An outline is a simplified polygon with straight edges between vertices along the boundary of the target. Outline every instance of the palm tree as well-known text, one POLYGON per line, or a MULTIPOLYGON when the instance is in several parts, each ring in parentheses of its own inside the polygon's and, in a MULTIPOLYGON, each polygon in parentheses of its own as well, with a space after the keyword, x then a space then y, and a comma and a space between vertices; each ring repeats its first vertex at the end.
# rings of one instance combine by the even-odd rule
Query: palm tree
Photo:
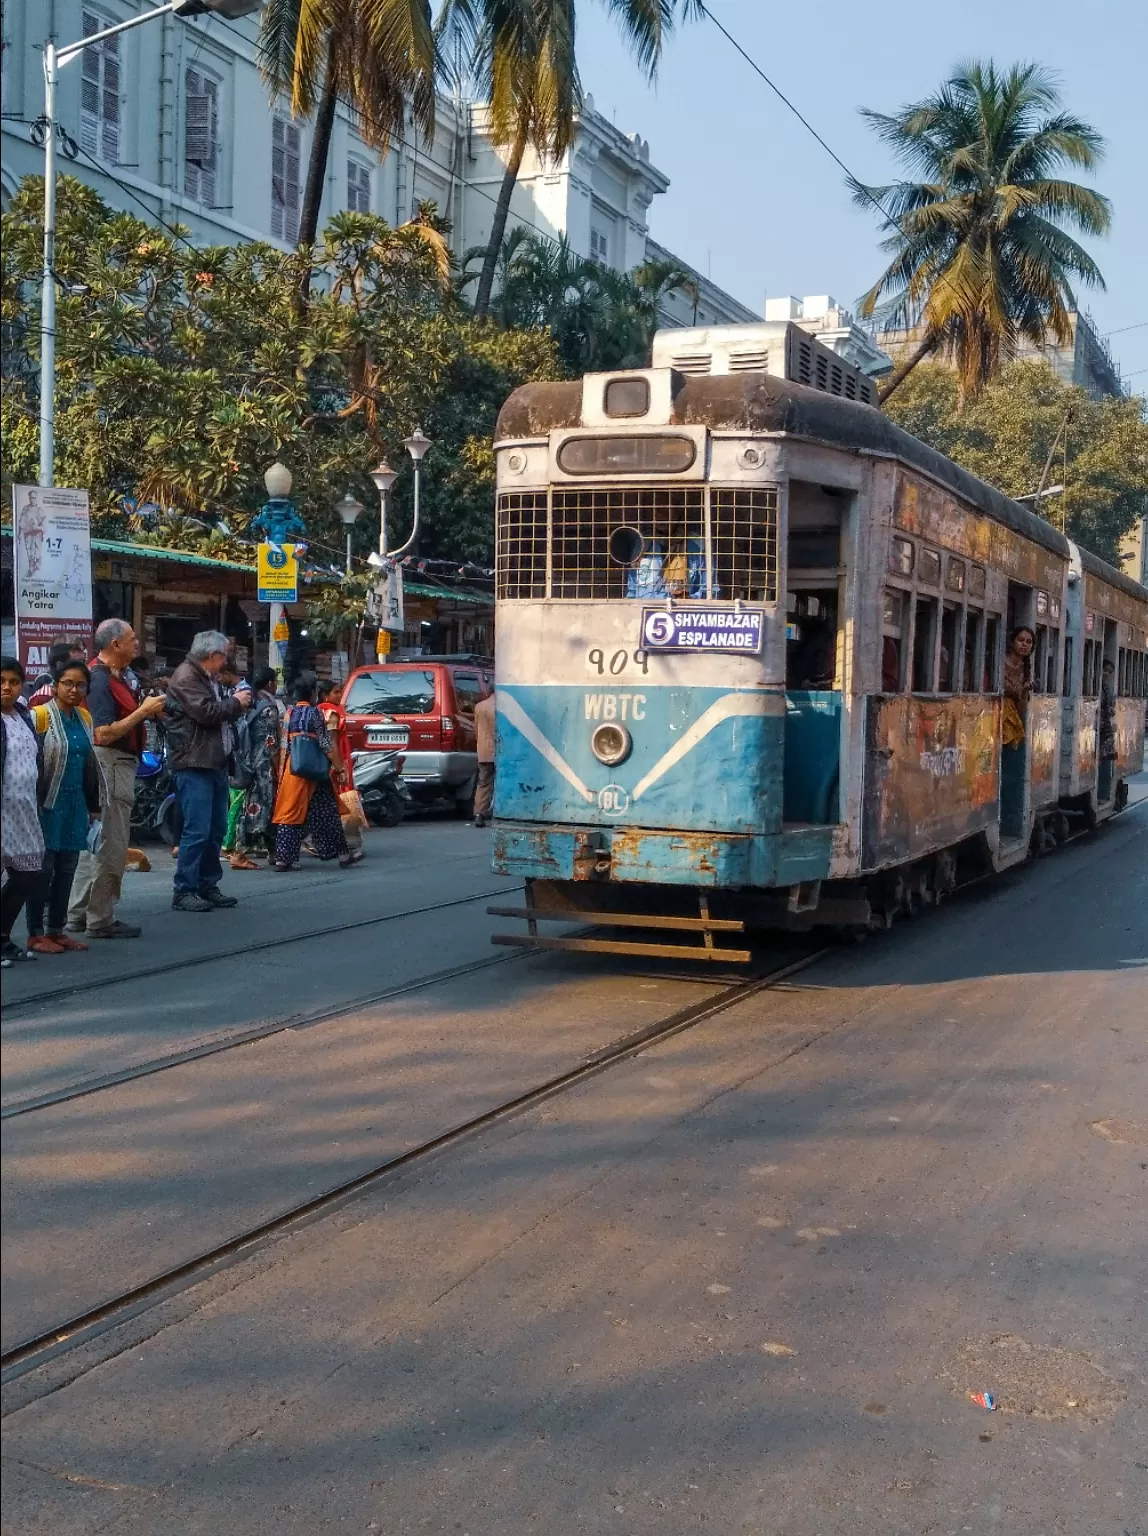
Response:
MULTIPOLYGON (((496 268, 505 234, 512 195, 527 147, 548 158, 561 157, 571 146, 581 93, 575 54, 576 0, 447 0, 439 24, 440 33, 466 47, 480 88, 488 98, 489 130, 493 143, 507 150, 507 160, 476 293, 475 314, 484 319, 489 312, 496 268)), ((699 13, 695 0, 607 0, 640 65, 653 78, 664 41, 671 30, 679 7, 684 15, 699 13)))
POLYGON ((935 94, 890 116, 867 110, 863 114, 906 169, 926 179, 869 187, 853 182, 854 201, 865 207, 876 201, 886 213, 884 248, 894 259, 860 303, 862 316, 878 314, 886 325, 919 331, 918 344, 881 392, 886 400, 920 360, 940 349, 956 362, 962 398, 975 396, 1025 338, 1040 346, 1050 337, 1064 345, 1071 337, 1069 312, 1075 305, 1071 279, 1103 288, 1102 276, 1089 254, 1064 231, 1067 225, 1089 235, 1105 234, 1112 218, 1107 198, 1056 174, 1065 164, 1091 170, 1103 155, 1103 141, 1095 128, 1062 109, 1053 77, 1036 64, 1017 66, 1001 75, 992 63, 963 63, 935 94))
POLYGON ((309 249, 315 242, 336 105, 340 98, 349 104, 365 142, 384 153, 392 137, 402 135, 408 96, 417 125, 426 133, 433 132, 435 47, 428 0, 267 0, 261 15, 260 68, 273 94, 289 93, 293 114, 315 119, 300 217, 299 244, 309 249))

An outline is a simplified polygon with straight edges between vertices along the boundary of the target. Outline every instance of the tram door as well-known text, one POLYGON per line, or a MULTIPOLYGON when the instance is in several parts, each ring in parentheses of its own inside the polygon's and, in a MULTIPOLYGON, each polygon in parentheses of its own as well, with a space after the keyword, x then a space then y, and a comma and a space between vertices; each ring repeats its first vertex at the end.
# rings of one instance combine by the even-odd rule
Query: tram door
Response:
POLYGON ((1115 728, 1115 718, 1118 660, 1118 624, 1107 618, 1104 622, 1104 631, 1097 717, 1097 803, 1103 805, 1112 800, 1116 785, 1116 761, 1110 749, 1115 728), (1103 670, 1110 662, 1113 670, 1108 674, 1103 670))
MULTIPOLYGON (((1005 838, 1022 838, 1025 834, 1026 797, 1029 765, 1029 709, 1020 713, 1025 735, 1021 741, 1006 745, 1002 742, 1000 768, 1000 831, 1005 838)), ((1008 654, 1012 636, 1018 625, 1034 626, 1035 594, 1031 588, 1009 582, 1005 633, 1003 640, 1005 653, 1006 697, 1007 689, 1008 654)))
POLYGON ((839 777, 842 700, 840 670, 839 617, 842 611, 841 516, 848 503, 847 495, 836 495, 821 487, 794 481, 789 486, 789 523, 787 539, 786 646, 786 723, 783 820, 788 823, 836 823, 840 817, 839 777))

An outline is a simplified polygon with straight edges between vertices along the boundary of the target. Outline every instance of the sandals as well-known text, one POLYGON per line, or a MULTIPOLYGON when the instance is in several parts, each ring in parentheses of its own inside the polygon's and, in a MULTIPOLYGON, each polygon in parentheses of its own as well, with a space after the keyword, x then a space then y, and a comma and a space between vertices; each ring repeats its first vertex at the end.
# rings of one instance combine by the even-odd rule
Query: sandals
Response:
POLYGON ((288 872, 297 871, 300 867, 299 862, 289 863, 274 862, 271 867, 278 872, 288 872))
POLYGON ((42 935, 35 935, 28 938, 27 949, 36 954, 58 955, 65 952, 65 946, 50 936, 42 935))
POLYGON ((243 854, 232 855, 229 861, 231 870, 257 870, 263 867, 243 854))

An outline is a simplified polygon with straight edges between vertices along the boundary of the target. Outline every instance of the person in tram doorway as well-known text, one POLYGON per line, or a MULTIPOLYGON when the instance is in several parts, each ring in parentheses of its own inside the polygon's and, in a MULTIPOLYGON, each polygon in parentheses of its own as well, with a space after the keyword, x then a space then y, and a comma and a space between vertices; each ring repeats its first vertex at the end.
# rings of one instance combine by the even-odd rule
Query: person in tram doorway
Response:
POLYGON ((237 898, 221 893, 221 848, 226 834, 228 807, 228 765, 233 741, 233 724, 252 704, 250 689, 238 688, 231 697, 224 697, 218 678, 227 660, 228 638, 218 631, 205 631, 195 635, 186 660, 175 670, 166 695, 168 715, 174 719, 169 735, 169 757, 183 822, 173 888, 172 908, 178 911, 200 913, 237 905, 237 898))
POLYGON ((496 700, 493 692, 475 706, 475 721, 477 744, 478 772, 474 800, 474 826, 481 828, 487 825, 492 816, 495 778, 496 700))
POLYGON ((1115 665, 1109 658, 1102 663, 1102 681, 1098 712, 1098 757, 1101 764, 1113 764, 1117 757, 1117 746, 1115 722, 1115 665))
POLYGON ((1028 705, 1033 690, 1032 673, 1032 657, 1035 644, 1035 635, 1032 629, 1024 625, 1014 628, 1004 663, 1004 700, 1002 718, 1002 747, 1019 746, 1024 740, 1028 705))
POLYGON ((95 756, 101 777, 101 839, 97 852, 81 852, 72 889, 67 928, 73 934, 85 933, 95 939, 137 938, 142 931, 138 926, 117 920, 113 912, 120 896, 130 842, 130 828, 139 758, 146 742, 145 722, 164 711, 164 697, 141 699, 130 667, 139 647, 131 624, 113 617, 102 622, 95 632, 96 659, 91 668, 87 704, 92 719, 95 756))

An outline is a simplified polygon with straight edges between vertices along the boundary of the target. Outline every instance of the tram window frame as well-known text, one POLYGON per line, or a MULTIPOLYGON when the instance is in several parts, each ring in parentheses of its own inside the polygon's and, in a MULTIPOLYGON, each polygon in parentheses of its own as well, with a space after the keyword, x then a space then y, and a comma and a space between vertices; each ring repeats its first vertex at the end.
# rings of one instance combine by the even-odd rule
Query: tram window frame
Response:
POLYGON ((917 593, 914 604, 911 657, 911 692, 920 695, 936 694, 939 628, 939 598, 925 594, 917 593), (920 643, 922 614, 928 627, 927 655, 920 643))
POLYGON ((962 617, 963 609, 960 603, 942 602, 937 663, 937 693, 952 694, 959 691, 957 684, 960 673, 963 633, 962 617), (951 633, 946 634, 951 625, 951 633))
POLYGON ((1081 686, 1081 697, 1085 699, 1094 699, 1097 695, 1093 687, 1096 657, 1099 651, 1099 642, 1094 638, 1087 638, 1084 643, 1083 662, 1081 686))
POLYGON ((1031 680, 1033 693, 1046 693, 1045 682, 1049 632, 1047 625, 1038 623, 1035 627, 1035 640, 1031 660, 1031 680))
POLYGON ((888 566, 890 573, 908 579, 912 577, 915 561, 915 548, 912 540, 901 536, 892 536, 889 549, 888 566))
POLYGON ((1002 638, 1004 627, 1004 620, 1001 614, 994 612, 987 612, 985 623, 985 640, 982 670, 982 693, 992 695, 1001 693, 1002 638))
POLYGON ((939 588, 941 584, 942 568, 942 559, 939 552, 922 546, 917 563, 917 577, 918 585, 939 588))
POLYGON ((1049 695, 1057 694, 1057 668, 1059 657, 1059 629, 1049 626, 1047 630, 1047 643, 1044 661, 1042 686, 1036 690, 1049 695))
POLYGON ((1117 662, 1117 697, 1128 697, 1128 650, 1124 647, 1119 647, 1117 662))
POLYGON ((909 639, 912 626, 913 594, 907 589, 886 585, 883 602, 881 677, 881 694, 888 697, 904 693, 908 674, 909 639), (892 690, 886 686, 888 679, 885 666, 886 646, 889 642, 894 646, 897 666, 897 684, 892 690), (895 608, 900 610, 899 619, 896 613, 895 608))
POLYGON ((965 561, 949 555, 946 559, 945 574, 945 590, 962 597, 965 593, 967 584, 967 567, 965 561))
POLYGON ((968 581, 968 594, 970 598, 984 599, 986 592, 986 571, 984 566, 972 565, 969 570, 968 581))
POLYGON ((1074 640, 1072 635, 1065 633, 1063 649, 1063 665, 1061 691, 1062 697, 1069 698, 1072 694, 1072 670, 1074 655, 1074 640))
POLYGON ((980 694, 983 690, 980 684, 983 680, 984 610, 970 605, 966 610, 965 619, 964 641, 962 647, 961 680, 962 686, 961 691, 967 694, 980 694))

